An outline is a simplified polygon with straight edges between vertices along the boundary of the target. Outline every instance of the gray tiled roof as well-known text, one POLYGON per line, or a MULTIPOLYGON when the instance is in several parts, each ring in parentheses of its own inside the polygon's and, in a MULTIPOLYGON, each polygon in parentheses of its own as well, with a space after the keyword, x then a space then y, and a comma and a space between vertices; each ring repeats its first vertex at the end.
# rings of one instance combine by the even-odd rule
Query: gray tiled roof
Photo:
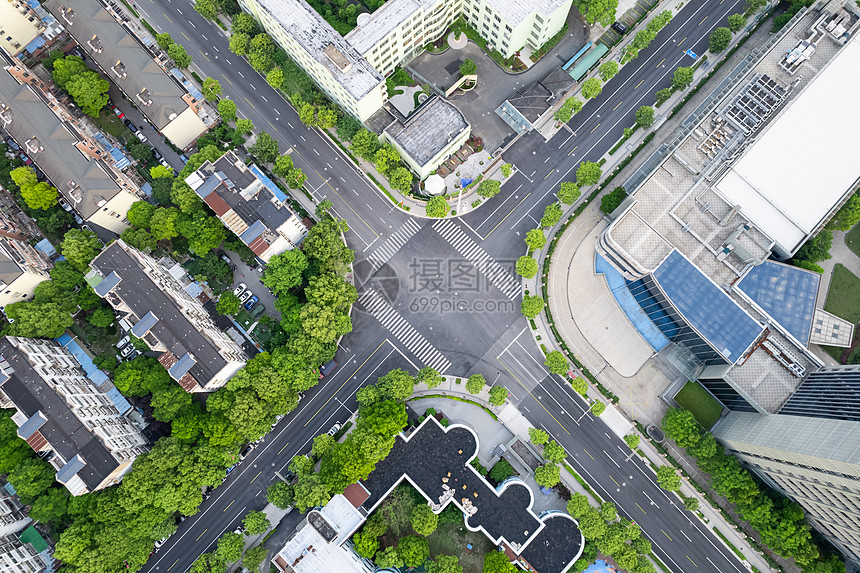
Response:
POLYGON ((75 455, 72 459, 67 462, 56 474, 56 479, 61 483, 66 483, 82 469, 85 467, 86 463, 79 455, 75 455))
POLYGON ((115 272, 112 272, 97 285, 94 287, 94 291, 101 297, 105 296, 115 287, 120 283, 121 279, 115 272))
POLYGON ((399 120, 386 129, 386 134, 393 140, 420 165, 424 165, 449 144, 451 140, 467 129, 469 125, 462 113, 453 105, 439 97, 434 97, 403 122, 399 120))
POLYGON ((34 434, 47 421, 41 411, 37 411, 22 425, 19 428, 17 433, 19 437, 25 440, 34 434))
POLYGON ((139 338, 143 337, 159 320, 155 314, 151 311, 149 311, 132 327, 131 332, 133 335, 139 338))

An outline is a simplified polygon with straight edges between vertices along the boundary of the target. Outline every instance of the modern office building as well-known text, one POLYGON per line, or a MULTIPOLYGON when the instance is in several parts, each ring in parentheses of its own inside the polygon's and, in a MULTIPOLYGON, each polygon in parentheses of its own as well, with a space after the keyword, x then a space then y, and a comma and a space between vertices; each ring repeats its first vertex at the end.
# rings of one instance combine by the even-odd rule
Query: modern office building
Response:
POLYGON ((860 65, 860 42, 853 39, 860 13, 846 3, 822 3, 798 13, 785 28, 748 56, 683 123, 669 139, 624 185, 628 194, 597 241, 596 269, 606 277, 617 303, 663 363, 674 366, 680 378, 698 379, 729 412, 712 429, 715 436, 764 480, 803 506, 811 523, 852 561, 860 564, 860 373, 857 366, 826 367, 813 350, 815 345, 850 347, 855 325, 816 307, 820 275, 769 259, 790 257, 808 238, 819 232, 857 187, 860 177, 857 141, 847 135, 860 129, 860 113, 850 105, 860 65), (840 110, 836 124, 830 110, 840 110))
POLYGON ((149 450, 147 442, 128 414, 121 414, 107 394, 99 391, 70 351, 55 341, 5 336, 0 343, 0 402, 12 405, 16 411, 12 418, 18 426, 18 436, 25 440, 36 452, 43 454, 57 471, 56 477, 74 496, 92 492, 117 483, 129 471, 136 456, 149 450))
POLYGON ((90 264, 91 270, 85 277, 90 286, 113 307, 118 315, 132 325, 131 334, 143 340, 152 351, 160 353, 158 360, 177 383, 188 392, 209 392, 221 387, 246 363, 247 356, 240 346, 229 336, 217 327, 205 309, 199 297, 204 297, 193 283, 183 286, 166 267, 147 255, 129 246, 120 239, 107 246, 90 264))
POLYGON ((357 26, 343 38, 304 0, 239 0, 240 6, 258 19, 272 36, 332 100, 363 122, 381 109, 387 97, 383 78, 419 54, 427 44, 436 41, 458 17, 462 17, 488 41, 488 48, 498 50, 506 59, 525 47, 538 48, 563 28, 573 0, 538 0, 530 3, 517 0, 390 0, 371 14, 360 14, 357 26))
POLYGON ((0 237, 0 290, 0 308, 5 308, 6 305, 31 298, 37 285, 50 278, 49 272, 53 265, 50 259, 43 253, 32 247, 29 243, 22 240, 5 237, 0 237))
POLYGON ((437 167, 465 144, 471 133, 470 125, 463 115, 457 108, 440 97, 433 95, 414 112, 404 119, 396 118, 383 132, 383 140, 390 142, 397 150, 404 161, 421 181, 432 173, 437 167))
POLYGON ((186 149, 215 122, 206 109, 203 96, 186 81, 179 70, 172 68, 169 59, 154 45, 146 45, 132 30, 132 25, 115 12, 110 3, 90 0, 47 0, 44 5, 77 41, 80 47, 100 69, 103 76, 111 80, 146 117, 155 129, 179 148, 186 149))
POLYGON ((288 197, 255 164, 247 165, 233 151, 229 151, 214 162, 207 161, 185 179, 188 184, 229 230, 239 237, 261 261, 267 262, 274 256, 296 247, 303 240, 308 230, 299 216, 287 206, 288 197))
POLYGON ((20 146, 59 191, 65 202, 77 211, 84 220, 119 234, 130 225, 125 217, 131 205, 138 200, 139 188, 117 166, 117 161, 89 132, 87 126, 77 119, 55 98, 50 89, 21 63, 7 66, 0 74, 0 125, 20 146))

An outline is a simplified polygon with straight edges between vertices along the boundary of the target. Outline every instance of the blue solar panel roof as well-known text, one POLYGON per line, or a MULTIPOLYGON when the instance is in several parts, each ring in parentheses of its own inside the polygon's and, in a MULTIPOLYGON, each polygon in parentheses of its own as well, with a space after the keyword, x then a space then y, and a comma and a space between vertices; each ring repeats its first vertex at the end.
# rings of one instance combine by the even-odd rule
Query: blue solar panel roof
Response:
POLYGON ((278 188, 255 164, 250 164, 249 169, 269 190, 276 198, 280 202, 286 202, 288 198, 285 193, 278 188))
POLYGON ((672 303, 692 327, 698 331, 715 349, 733 363, 737 361, 763 331, 763 327, 750 316, 722 290, 713 283, 679 252, 673 251, 654 272, 654 278, 672 303))
POLYGON ((739 284, 739 288, 786 330, 799 341, 804 344, 808 343, 820 280, 820 276, 816 273, 770 260, 752 269, 739 284))

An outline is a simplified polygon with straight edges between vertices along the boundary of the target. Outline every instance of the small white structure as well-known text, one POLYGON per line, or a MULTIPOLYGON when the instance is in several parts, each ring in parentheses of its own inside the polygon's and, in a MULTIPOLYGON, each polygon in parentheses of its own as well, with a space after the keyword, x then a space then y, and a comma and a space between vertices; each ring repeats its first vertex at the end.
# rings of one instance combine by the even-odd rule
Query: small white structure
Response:
POLYGON ((425 191, 427 195, 444 195, 447 188, 444 178, 434 172, 425 180, 425 191))

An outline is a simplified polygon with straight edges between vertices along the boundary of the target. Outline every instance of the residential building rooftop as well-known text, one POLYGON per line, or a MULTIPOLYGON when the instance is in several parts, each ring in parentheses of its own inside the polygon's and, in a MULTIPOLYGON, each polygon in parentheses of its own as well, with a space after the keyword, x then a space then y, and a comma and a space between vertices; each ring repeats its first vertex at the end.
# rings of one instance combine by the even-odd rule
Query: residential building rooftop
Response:
POLYGON ((125 22, 121 25, 112 11, 107 8, 104 2, 92 0, 46 0, 43 6, 55 16, 78 42, 81 48, 101 69, 104 75, 116 84, 145 116, 178 147, 185 148, 208 129, 202 103, 190 94, 170 75, 165 67, 167 60, 156 61, 155 56, 137 37, 125 22))
POLYGON ((118 240, 104 248, 90 264, 93 270, 86 277, 93 288, 132 323, 137 335, 154 351, 162 353, 159 360, 178 383, 188 392, 209 391, 221 386, 244 365, 246 358, 244 351, 212 322, 199 300, 193 297, 156 261, 118 240))
POLYGON ((470 127, 462 113, 453 105, 440 97, 436 96, 431 98, 405 120, 398 119, 385 129, 385 134, 393 141, 419 165, 425 165, 445 148, 465 130, 470 127))
POLYGON ((518 25, 535 12, 542 15, 547 16, 552 14, 567 2, 564 0, 486 0, 486 3, 512 26, 518 25))
POLYGON ((371 14, 360 15, 357 26, 344 37, 360 54, 364 54, 370 50, 402 23, 408 20, 419 10, 429 11, 439 4, 443 4, 446 0, 388 0, 371 14))
POLYGON ((303 239, 308 231, 299 216, 286 206, 287 196, 255 165, 247 166, 233 151, 228 151, 213 163, 208 161, 184 180, 215 213, 228 229, 238 236, 262 261, 268 262, 271 257, 296 247, 303 239))
POLYGON ((356 100, 360 100, 383 81, 382 77, 355 48, 336 31, 308 4, 301 0, 259 0, 258 5, 273 17, 312 58, 327 68, 335 80, 356 100))

